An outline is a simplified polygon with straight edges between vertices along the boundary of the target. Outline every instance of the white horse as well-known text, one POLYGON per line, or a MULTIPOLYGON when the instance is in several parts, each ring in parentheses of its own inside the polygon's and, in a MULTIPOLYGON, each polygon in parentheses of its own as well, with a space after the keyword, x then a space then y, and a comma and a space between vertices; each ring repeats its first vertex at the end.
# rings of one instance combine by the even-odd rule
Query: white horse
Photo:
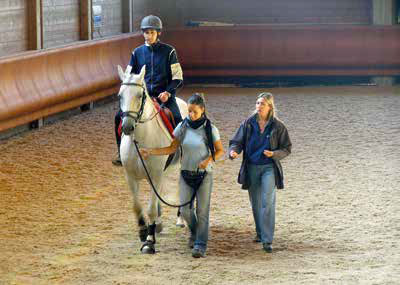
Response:
MULTIPOLYGON (((118 70, 119 76, 122 82, 118 96, 120 97, 120 107, 123 113, 122 124, 122 136, 120 148, 121 159, 125 172, 126 179, 133 196, 133 204, 134 212, 138 222, 140 239, 143 243, 141 250, 144 253, 155 253, 155 237, 156 225, 161 225, 161 216, 159 201, 153 191, 152 191, 148 209, 148 228, 146 223, 141 204, 139 200, 139 180, 148 178, 134 142, 138 143, 137 147, 154 148, 170 146, 172 138, 164 124, 151 99, 147 92, 146 85, 144 80, 145 70, 145 65, 141 70, 140 74, 134 74, 124 73, 119 65, 118 70)), ((151 156, 146 159, 145 164, 155 188, 161 195, 163 187, 163 178, 166 173, 164 169, 167 160, 167 156, 151 156)), ((179 98, 176 98, 183 119, 187 116, 187 104, 179 98)), ((174 169, 178 166, 180 159, 174 159, 167 170, 174 169)))

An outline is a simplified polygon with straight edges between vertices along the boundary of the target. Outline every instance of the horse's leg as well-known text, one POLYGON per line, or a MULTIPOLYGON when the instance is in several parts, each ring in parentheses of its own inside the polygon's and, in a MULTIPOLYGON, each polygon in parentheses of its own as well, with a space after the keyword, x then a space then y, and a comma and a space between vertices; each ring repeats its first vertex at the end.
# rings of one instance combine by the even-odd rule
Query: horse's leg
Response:
MULTIPOLYGON (((156 221, 158 220, 159 208, 159 201, 155 193, 153 192, 152 192, 150 201, 148 209, 149 225, 148 230, 148 234, 146 240, 141 249, 142 253, 153 254, 155 253, 155 246, 156 240, 155 236, 156 232, 156 221)), ((161 196, 162 190, 162 186, 161 179, 155 181, 153 181, 154 185, 161 196)))
POLYGON ((148 231, 145 219, 143 213, 141 202, 140 202, 138 193, 139 191, 138 182, 134 179, 126 175, 128 185, 132 193, 133 201, 133 209, 135 216, 137 219, 139 230, 139 238, 143 243, 146 239, 148 231))
POLYGON ((181 227, 181 228, 185 227, 184 219, 183 219, 181 214, 181 210, 182 209, 178 208, 177 213, 177 218, 176 225, 177 227, 181 227))
POLYGON ((157 202, 157 210, 156 227, 156 233, 161 233, 163 229, 163 224, 161 219, 162 211, 162 207, 161 202, 159 199, 157 202))
MULTIPOLYGON (((149 225, 156 224, 161 222, 161 218, 159 216, 160 211, 159 204, 160 203, 156 195, 152 192, 150 201, 147 214, 148 214, 149 220, 149 225)), ((160 195, 161 195, 162 191, 160 191, 162 188, 160 184, 161 183, 157 183, 158 187, 156 188, 160 195)))
MULTIPOLYGON (((157 199, 157 216, 155 220, 156 224, 156 233, 161 233, 163 229, 163 225, 161 217, 162 215, 162 206, 161 202, 158 198, 154 197, 154 199, 157 199)), ((164 193, 165 184, 164 183, 160 183, 159 189, 160 189, 159 193, 164 193)), ((151 208, 151 204, 149 208, 150 210, 151 208)))
MULTIPOLYGON (((158 216, 153 214, 154 210, 149 211, 149 220, 150 220, 148 228, 147 237, 144 243, 141 248, 141 252, 143 253, 150 254, 154 254, 155 252, 155 246, 156 240, 155 236, 156 232, 156 216, 158 216)), ((155 206, 153 202, 150 203, 151 207, 155 208, 155 212, 158 213, 157 198, 155 204, 155 206)), ((151 201, 152 199, 153 201, 153 196, 156 196, 153 193, 151 201)))

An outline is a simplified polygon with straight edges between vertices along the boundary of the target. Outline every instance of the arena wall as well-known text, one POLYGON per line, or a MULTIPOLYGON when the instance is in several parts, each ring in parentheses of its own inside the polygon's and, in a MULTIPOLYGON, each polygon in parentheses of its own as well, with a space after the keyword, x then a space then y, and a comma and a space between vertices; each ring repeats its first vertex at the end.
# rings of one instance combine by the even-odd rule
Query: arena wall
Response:
MULTIPOLYGON (((272 0, 258 1, 220 0, 216 6, 215 1, 155 0, 134 0, 128 5, 122 0, 93 0, 92 5, 102 5, 102 26, 92 31, 93 38, 112 36, 98 41, 80 41, 82 30, 82 2, 77 0, 42 0, 42 32, 43 50, 25 52, 31 44, 27 29, 32 20, 28 18, 33 9, 25 3, 34 3, 21 0, 2 1, 0 12, 0 127, 1 131, 111 95, 118 89, 118 80, 114 66, 127 64, 131 50, 143 42, 141 34, 120 34, 126 30, 126 14, 133 23, 129 30, 138 31, 143 15, 154 14, 161 16, 166 28, 161 38, 176 47, 186 77, 229 76, 300 76, 315 75, 398 76, 400 72, 400 26, 390 26, 372 25, 372 0, 336 1, 312 0, 272 0), (185 24, 198 25, 212 22, 239 24, 232 27, 202 27, 182 28, 185 24), (129 13, 123 10, 131 6, 129 13)), ((41 4, 34 4, 34 12, 38 13, 41 4)))
MULTIPOLYGON (((42 14, 43 48, 59 47, 60 46, 73 43, 80 41, 80 0, 42 0, 42 14)), ((0 1, 0 57, 23 52, 28 50, 28 26, 34 24, 28 17, 28 8, 26 0, 15 0, 11 1, 0 1)), ((114 35, 118 35, 122 33, 122 8, 121 4, 123 0, 93 0, 92 5, 102 5, 102 24, 100 28, 93 30, 93 38, 97 39, 114 35)))
POLYGON ((257 0, 219 0, 217 5, 215 0, 201 0, 187 1, 181 0, 176 2, 177 17, 181 17, 181 22, 185 24, 191 21, 197 21, 218 22, 236 24, 372 24, 372 0, 337 0, 333 1, 319 0, 265 0, 261 1, 257 0))
MULTIPOLYGON (((387 76, 400 74, 400 27, 392 26, 328 26, 324 27, 302 26, 268 26, 262 26, 203 28, 185 28, 166 31, 163 39, 176 47, 186 77, 191 76, 236 76, 273 75, 362 75, 387 76)), ((117 65, 127 66, 133 48, 143 43, 142 35, 138 33, 133 35, 123 35, 104 40, 87 42, 71 46, 27 53, 22 56, 7 57, 0 60, 0 131, 58 112, 93 101, 115 93, 119 83, 116 70, 117 65)))
POLYGON ((44 117, 98 100, 116 93, 119 88, 119 79, 117 73, 117 65, 125 66, 129 61, 132 48, 142 43, 142 38, 140 34, 116 37, 109 39, 82 43, 68 47, 48 49, 44 51, 35 51, 26 53, 22 56, 3 57, 0 61, 0 116, 0 132, 44 117))
POLYGON ((381 76, 400 75, 400 26, 387 26, 329 25, 325 26, 259 25, 257 26, 227 27, 207 27, 176 29, 165 34, 163 39, 175 46, 186 76, 266 76, 270 75, 277 76, 321 75, 325 76, 336 75, 381 76))
MULTIPOLYGON (((219 0, 217 6, 214 0, 196 0, 192 1, 178 0, 131 0, 133 31, 139 31, 140 21, 143 15, 154 14, 162 17, 165 27, 170 28, 181 27, 194 22, 221 22, 237 24, 363 24, 372 24, 372 0, 338 0, 334 1, 316 0, 266 0, 262 1, 256 0, 241 1, 237 0, 219 0)), ((80 0, 42 0, 42 12, 43 48, 55 47, 80 41, 80 0)), ((9 55, 28 50, 27 25, 31 25, 28 15, 27 1, 20 0, 2 1, 0 9, 0 56, 9 55)), ((121 34, 123 30, 123 0, 92 0, 92 5, 102 5, 102 24, 100 28, 94 29, 92 34, 94 39, 121 34)))

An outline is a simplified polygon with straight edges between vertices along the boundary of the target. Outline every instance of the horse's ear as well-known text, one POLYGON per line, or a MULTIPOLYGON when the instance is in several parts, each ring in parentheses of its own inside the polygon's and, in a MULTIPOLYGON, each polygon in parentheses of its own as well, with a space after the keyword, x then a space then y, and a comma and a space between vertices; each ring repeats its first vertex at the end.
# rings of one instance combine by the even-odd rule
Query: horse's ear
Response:
POLYGON ((144 64, 143 67, 141 69, 140 74, 139 72, 140 80, 142 83, 144 80, 146 70, 146 66, 144 64))
POLYGON ((123 81, 125 77, 125 75, 121 66, 119 64, 117 68, 118 68, 118 73, 121 81, 123 81))

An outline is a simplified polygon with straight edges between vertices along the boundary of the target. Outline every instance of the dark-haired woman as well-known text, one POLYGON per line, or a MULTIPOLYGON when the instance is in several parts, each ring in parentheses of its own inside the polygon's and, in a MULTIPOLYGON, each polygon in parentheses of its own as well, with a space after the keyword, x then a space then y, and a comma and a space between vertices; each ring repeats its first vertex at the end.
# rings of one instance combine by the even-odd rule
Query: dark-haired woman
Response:
POLYGON ((210 200, 212 190, 213 180, 212 170, 213 166, 212 162, 223 156, 224 152, 218 129, 213 125, 207 117, 205 111, 205 103, 203 94, 194 93, 188 100, 188 117, 183 120, 174 130, 174 138, 169 147, 162 148, 140 149, 141 155, 145 158, 150 155, 168 155, 175 152, 181 144, 183 150, 183 154, 181 164, 181 173, 179 182, 181 203, 189 202, 195 190, 196 208, 187 205, 181 208, 182 215, 188 225, 190 232, 189 245, 192 249, 192 256, 196 258, 204 257, 207 247, 209 227, 209 222, 210 200), (204 177, 197 191, 190 185, 189 179, 199 174, 204 177))
POLYGON ((229 157, 234 160, 243 150, 243 158, 238 180, 243 189, 248 189, 256 230, 255 242, 262 242, 264 250, 269 253, 272 252, 272 244, 274 236, 275 224, 275 188, 283 189, 283 171, 280 161, 291 153, 291 143, 288 132, 283 122, 278 119, 275 114, 274 96, 270 93, 262 93, 257 97, 256 108, 254 114, 242 122, 234 137, 229 143, 230 147, 229 157))

